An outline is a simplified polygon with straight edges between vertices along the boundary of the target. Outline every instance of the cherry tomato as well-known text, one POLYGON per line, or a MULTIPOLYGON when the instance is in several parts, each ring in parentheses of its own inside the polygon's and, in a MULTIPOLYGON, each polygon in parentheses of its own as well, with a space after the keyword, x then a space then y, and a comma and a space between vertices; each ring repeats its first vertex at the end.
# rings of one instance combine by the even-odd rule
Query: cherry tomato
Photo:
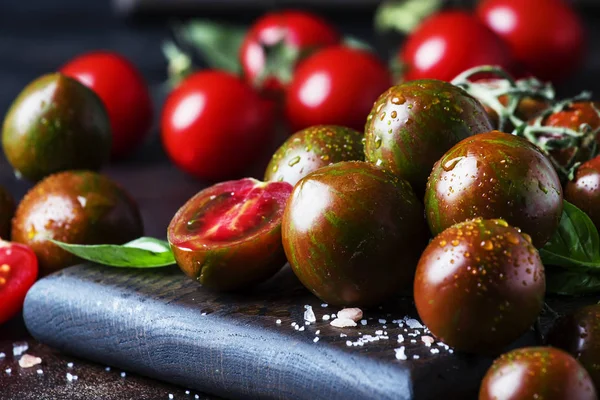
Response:
POLYGON ((21 310, 27 292, 34 283, 38 275, 38 264, 37 259, 34 253, 29 247, 22 244, 0 241, 0 324, 4 323, 16 315, 21 310))
POLYGON ((560 81, 575 71, 582 61, 585 50, 585 33, 581 20, 573 9, 565 2, 561 0, 485 0, 480 2, 477 8, 477 13, 480 19, 503 39, 509 47, 514 58, 525 65, 528 70, 540 79, 554 81, 560 81))
POLYGON ((75 58, 61 68, 61 72, 78 80, 95 91, 102 100, 107 110, 110 121, 112 134, 112 141, 111 154, 114 159, 125 156, 132 152, 145 138, 152 124, 153 112, 152 103, 147 86, 141 74, 132 63, 117 53, 104 51, 97 51, 84 54, 75 58))
MULTIPOLYGON (((319 48, 336 44, 340 41, 340 35, 334 27, 318 16, 311 13, 299 11, 285 11, 266 14, 255 22, 248 32, 241 47, 239 56, 245 78, 250 84, 254 84, 259 76, 264 73, 267 61, 266 47, 272 47, 283 41, 286 46, 293 51, 297 51, 300 57, 319 48)), ((283 82, 279 77, 271 75, 261 84, 264 89, 272 91, 281 91, 289 82, 283 82)))
POLYGON ((458 11, 447 11, 435 14, 424 21, 409 37, 402 47, 399 55, 402 63, 406 66, 404 80, 411 80, 431 78, 450 81, 462 72, 470 68, 481 65, 498 65, 508 69, 513 65, 507 48, 497 36, 474 16, 466 12, 458 11))
POLYGON ((194 74, 187 78, 170 94, 165 103, 161 119, 162 140, 165 150, 175 164, 185 171, 202 179, 215 181, 233 177, 243 172, 251 162, 261 155, 261 151, 271 143, 273 133, 274 111, 272 103, 262 99, 254 90, 241 79, 223 71, 206 70, 194 74))
POLYGON ((340 46, 335 46, 322 50, 303 61, 298 68, 287 92, 285 108, 288 119, 295 131, 315 125, 339 125, 349 127, 360 131, 364 129, 365 122, 373 104, 380 94, 391 86, 391 77, 386 67, 375 55, 368 51, 340 46))

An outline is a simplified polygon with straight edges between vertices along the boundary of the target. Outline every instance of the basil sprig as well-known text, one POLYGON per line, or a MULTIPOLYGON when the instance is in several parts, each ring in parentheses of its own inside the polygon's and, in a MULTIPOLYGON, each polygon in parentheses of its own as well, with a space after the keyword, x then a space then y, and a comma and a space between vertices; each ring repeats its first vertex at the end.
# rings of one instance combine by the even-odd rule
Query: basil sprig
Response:
POLYGON ((95 245, 70 244, 58 241, 52 240, 52 242, 66 251, 75 255, 85 260, 105 265, 116 267, 145 268, 153 268, 162 267, 175 264, 175 260, 169 245, 166 241, 148 237, 142 237, 122 245, 109 245, 105 244, 95 245))
POLYGON ((546 269, 547 291, 551 293, 574 295, 580 295, 600 292, 600 236, 594 224, 587 214, 569 202, 564 201, 563 211, 559 227, 550 240, 539 252, 546 269))

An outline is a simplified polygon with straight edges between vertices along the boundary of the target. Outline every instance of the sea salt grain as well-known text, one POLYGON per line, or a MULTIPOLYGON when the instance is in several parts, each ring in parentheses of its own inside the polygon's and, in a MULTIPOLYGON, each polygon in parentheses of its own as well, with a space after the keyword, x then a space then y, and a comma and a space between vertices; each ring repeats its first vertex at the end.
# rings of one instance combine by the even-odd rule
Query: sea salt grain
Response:
POLYGON ((121 372, 120 376, 123 378, 127 377, 126 376, 126 372, 121 372))
POLYGON ((337 313, 337 317, 340 318, 349 319, 355 321, 353 322, 358 322, 363 316, 363 311, 359 308, 345 308, 343 309, 337 313))
POLYGON ((434 343, 434 339, 430 336, 422 336, 421 339, 423 343, 424 343, 426 347, 432 347, 430 346, 434 343))
POLYGON ((168 397, 168 398, 172 400, 174 397, 174 395, 173 394, 169 394, 168 397))
POLYGON ((313 340, 314 343, 317 343, 319 341, 319 337, 315 337, 313 340))
POLYGON ((421 357, 418 355, 413 355, 413 359, 417 360, 418 359, 421 357))
POLYGON ((189 395, 190 393, 189 389, 188 391, 187 389, 185 392, 186 395, 189 395))
POLYGON ((305 305, 304 320, 310 322, 316 322, 316 317, 312 308, 310 305, 305 305))
POLYGON ((306 330, 305 329, 305 327, 303 326, 297 330, 302 331, 306 330))
POLYGON ((27 354, 24 354, 19 360, 19 366, 22 368, 30 368, 36 365, 37 365, 41 364, 42 360, 41 358, 27 354))
POLYGON ((410 342, 412 343, 416 343, 418 342, 414 339, 411 339, 410 342))
POLYGON ((321 307, 325 308, 329 306, 328 305, 327 303, 323 303, 322 302, 321 307))
POLYGON ((0 359, 2 359, 6 357, 6 354, 2 352, 0 352, 0 359))
POLYGON ((410 318, 406 320, 406 323, 410 329, 415 329, 423 328, 423 326, 420 322, 415 319, 410 318))
POLYGON ((36 371, 38 375, 42 375, 43 374, 43 370, 39 369, 36 371))
POLYGON ((282 323, 281 319, 277 319, 276 322, 276 324, 280 325, 282 323))
POLYGON ((199 399, 199 395, 197 393, 194 398, 197 399, 199 399))
POLYGON ((348 340, 347 342, 346 340, 346 346, 352 346, 352 342, 348 340))
POLYGON ((111 371, 111 367, 106 367, 105 370, 106 372, 110 372, 111 371))
POLYGON ((8 368, 5 370, 6 374, 9 374, 10 375, 12 371, 12 369, 10 368, 8 368))
POLYGON ((320 330, 317 330, 315 333, 315 335, 319 335, 320 334, 320 330))
POLYGON ((401 348, 394 349, 396 359, 401 360, 406 360, 407 358, 406 354, 405 353, 405 347, 403 346, 399 347, 401 348))
POLYGON ((430 348, 430 352, 433 354, 437 354, 441 351, 440 350, 436 348, 432 348, 431 350, 430 348))
POLYGON ((404 338, 402 334, 399 334, 398 337, 398 343, 402 343, 404 342, 404 338))
POLYGON ((69 368, 73 368, 74 364, 72 362, 68 362, 70 363, 67 363, 67 367, 69 368))
POLYGON ((24 352, 28 350, 28 344, 25 342, 18 342, 13 344, 13 355, 16 357, 21 356, 24 352))
POLYGON ((332 320, 330 324, 332 326, 340 328, 353 327, 357 326, 356 322, 351 319, 345 318, 337 318, 333 320, 332 320))
POLYGON ((360 322, 362 326, 363 324, 363 326, 367 325, 367 321, 366 319, 362 319, 360 322))
POLYGON ((381 324, 385 324, 387 322, 386 319, 380 319, 377 321, 381 324))
POLYGON ((75 380, 74 377, 75 376, 70 373, 68 373, 67 372, 66 377, 69 382, 73 382, 71 381, 75 380))
POLYGON ((327 313, 326 315, 323 315, 322 320, 327 321, 331 318, 330 317, 327 313))

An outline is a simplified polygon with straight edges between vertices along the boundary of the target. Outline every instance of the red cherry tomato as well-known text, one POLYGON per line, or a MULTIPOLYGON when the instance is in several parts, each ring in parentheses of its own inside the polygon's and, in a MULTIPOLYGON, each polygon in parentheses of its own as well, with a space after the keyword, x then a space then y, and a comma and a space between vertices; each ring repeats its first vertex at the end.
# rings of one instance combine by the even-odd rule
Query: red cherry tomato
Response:
POLYGON ((377 97, 391 86, 391 77, 386 67, 375 55, 368 51, 340 46, 335 46, 322 50, 303 61, 298 68, 286 94, 285 110, 289 121, 295 131, 314 125, 340 125, 363 131, 366 119, 377 97))
POLYGON ((412 80, 429 78, 450 81, 463 71, 481 65, 498 65, 507 69, 512 69, 512 62, 507 48, 497 36, 474 16, 466 12, 458 11, 448 11, 435 14, 424 21, 408 38, 402 47, 399 56, 406 69, 404 80, 412 80))
POLYGON ((528 70, 540 79, 554 81, 560 81, 575 71, 582 61, 585 50, 585 33, 581 20, 573 9, 565 2, 561 0, 484 0, 479 3, 477 10, 478 17, 501 37, 508 45, 515 59, 524 64, 528 70))
POLYGON ((254 90, 241 79, 223 71, 207 70, 193 74, 186 79, 168 96, 163 109, 161 121, 162 138, 165 150, 172 160, 183 170, 202 179, 213 181, 221 180, 241 174, 261 153, 265 146, 269 145, 272 139, 274 119, 274 108, 272 103, 262 99, 254 90))
POLYGON ((22 308, 25 297, 27 292, 34 283, 38 275, 38 263, 35 254, 29 247, 22 244, 0 241, 0 324, 4 323, 16 315, 22 308))
POLYGON ((75 58, 61 68, 62 73, 78 80, 95 91, 102 100, 107 110, 111 124, 112 136, 111 155, 115 158, 126 156, 143 141, 152 124, 153 112, 151 100, 147 86, 140 73, 134 65, 122 56, 113 52, 97 51, 84 54, 75 58))
MULTIPOLYGON (((311 52, 319 48, 336 44, 340 41, 340 35, 334 27, 320 17, 311 13, 298 11, 285 11, 266 14, 255 22, 248 32, 241 47, 239 56, 245 78, 250 84, 254 84, 256 80, 264 71, 267 59, 264 47, 273 46, 282 41, 291 49, 299 51, 300 55, 306 56, 306 52, 311 52)), ((276 76, 269 76, 262 84, 263 88, 270 91, 281 91, 288 83, 282 81, 276 76)))

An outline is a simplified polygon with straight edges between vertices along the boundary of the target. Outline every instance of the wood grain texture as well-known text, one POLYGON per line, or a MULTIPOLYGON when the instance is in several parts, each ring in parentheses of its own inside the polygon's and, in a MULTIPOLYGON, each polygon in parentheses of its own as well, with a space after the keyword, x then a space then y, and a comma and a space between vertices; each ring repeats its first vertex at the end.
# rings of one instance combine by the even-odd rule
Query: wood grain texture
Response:
MULTIPOLYGON (((28 329, 36 339, 65 352, 198 390, 234 398, 325 399, 413 399, 464 398, 473 394, 491 359, 450 353, 442 348, 436 355, 421 341, 420 336, 407 336, 415 330, 400 328, 390 320, 416 315, 410 299, 402 299, 378 309, 366 311, 367 325, 354 328, 333 328, 321 316, 339 311, 331 307, 323 308, 318 300, 300 286, 288 268, 254 291, 242 294, 220 294, 208 291, 182 275, 176 268, 148 271, 113 269, 92 265, 80 265, 39 281, 29 293, 24 307, 24 316, 28 329), (375 336, 378 330, 386 331, 388 339, 382 339, 357 347, 346 344, 368 334, 375 336), (316 324, 303 325, 304 304, 312 305, 317 317, 316 324), (404 345, 408 360, 396 360, 394 349, 404 345), (298 332, 291 325, 293 321, 302 324, 306 330, 298 332), (397 342, 399 333, 406 337, 403 344, 397 342), (313 343, 318 329, 320 341, 313 343)), ((532 342, 533 335, 527 335, 523 342, 532 342)))

